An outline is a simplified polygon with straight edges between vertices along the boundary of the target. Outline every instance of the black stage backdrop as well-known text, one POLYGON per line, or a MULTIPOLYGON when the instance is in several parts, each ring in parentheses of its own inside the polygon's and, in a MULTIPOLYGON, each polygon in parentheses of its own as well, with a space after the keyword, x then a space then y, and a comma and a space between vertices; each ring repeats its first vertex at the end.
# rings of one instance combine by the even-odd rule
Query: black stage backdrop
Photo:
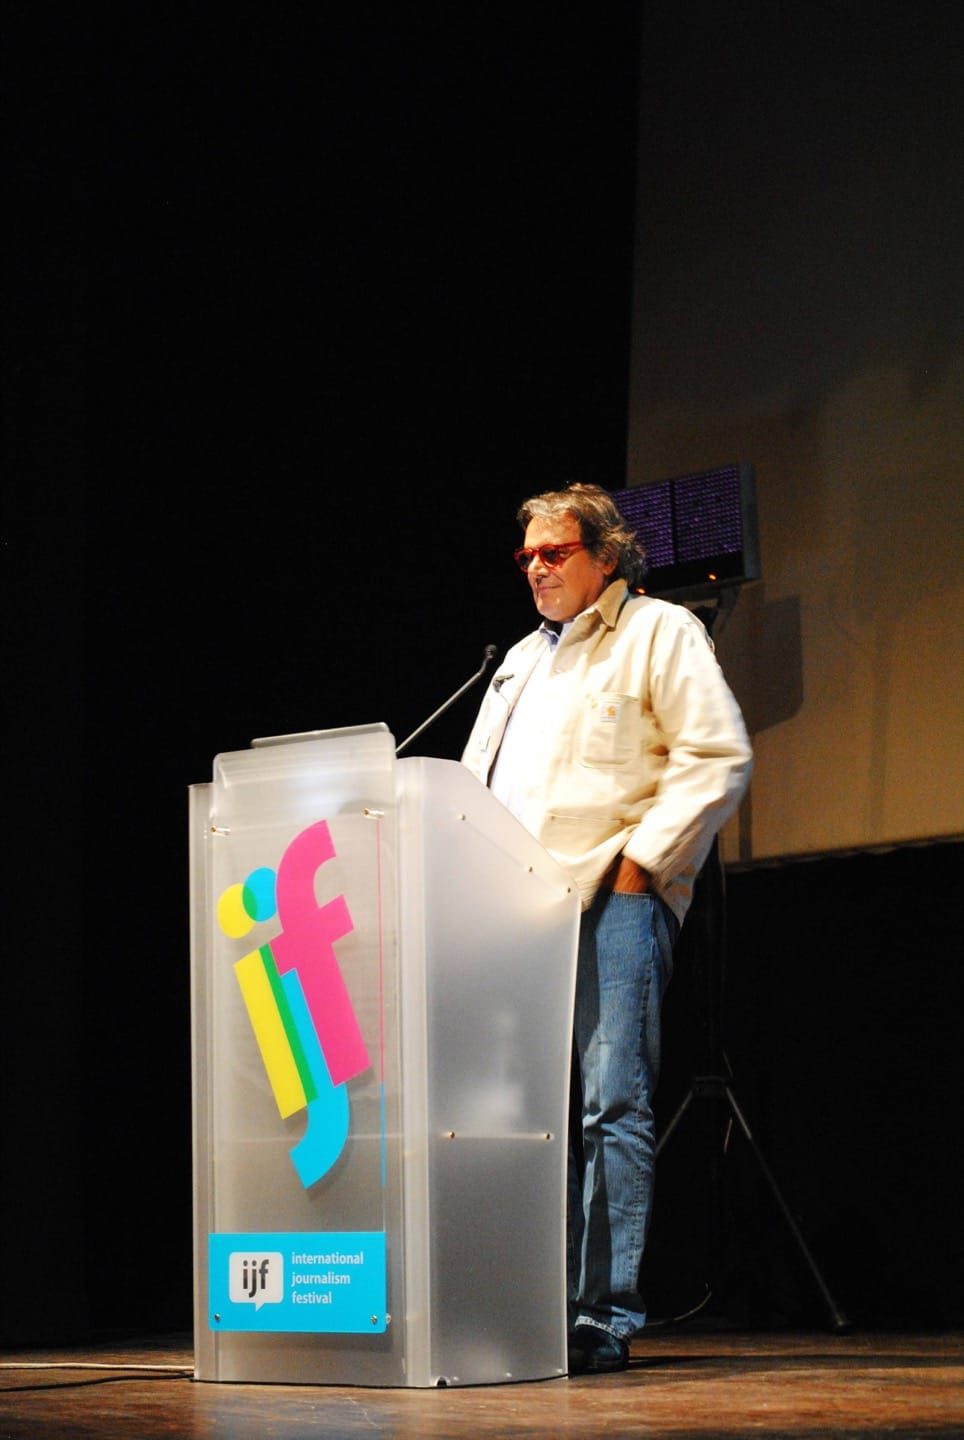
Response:
MULTIPOLYGON (((120 6, 95 17, 78 8, 9 4, 3 24, 8 186, 4 401, 4 688, 6 825, 0 1339, 23 1342, 190 1328, 192 1322, 187 786, 210 777, 212 757, 260 735, 383 720, 401 740, 477 668, 487 643, 502 649, 532 623, 527 590, 511 565, 517 503, 534 490, 578 478, 624 485, 638 83, 638 5, 360 5, 330 8, 120 6)), ((960 1320, 960 1184, 950 1163, 960 1111, 957 847, 948 845, 731 876, 727 909, 727 1036, 738 1094, 843 1307, 864 1323, 938 1325, 960 1320)), ((688 1116, 666 1154, 649 1277, 654 1315, 665 1319, 702 1303, 703 1319, 791 1324, 825 1319, 819 1297, 738 1136, 718 1196, 707 1182, 715 1145, 688 1116)), ((694 926, 668 1009, 664 1119, 703 1062, 705 988, 694 926)), ((471 693, 410 752, 457 757, 479 696, 471 693)))

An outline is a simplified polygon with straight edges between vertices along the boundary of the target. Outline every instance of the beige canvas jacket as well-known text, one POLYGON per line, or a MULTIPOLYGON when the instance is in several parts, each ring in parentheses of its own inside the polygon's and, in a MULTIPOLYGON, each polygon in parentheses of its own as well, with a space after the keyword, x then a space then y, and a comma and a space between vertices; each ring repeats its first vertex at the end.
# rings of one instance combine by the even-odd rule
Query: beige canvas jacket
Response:
MULTIPOLYGON (((572 876, 587 908, 612 861, 621 851, 649 872, 654 887, 682 922, 691 901, 693 883, 718 831, 736 808, 749 783, 753 755, 740 710, 726 682, 703 624, 683 606, 631 593, 621 579, 610 584, 592 607, 577 617, 555 647, 546 692, 548 727, 545 766, 525 795, 521 821, 572 876)), ((548 640, 541 629, 528 635, 509 650, 488 686, 461 761, 486 784, 512 709, 548 640)))

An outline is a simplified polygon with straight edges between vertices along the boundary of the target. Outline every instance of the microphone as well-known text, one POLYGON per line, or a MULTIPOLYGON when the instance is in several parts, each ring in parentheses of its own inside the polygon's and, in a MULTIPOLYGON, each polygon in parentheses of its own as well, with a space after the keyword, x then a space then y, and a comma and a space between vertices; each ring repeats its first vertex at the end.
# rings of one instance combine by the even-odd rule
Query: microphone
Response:
POLYGON ((496 655, 497 649, 496 645, 490 644, 485 647, 483 662, 480 668, 453 694, 396 748, 395 755, 399 756, 403 750, 448 709, 473 685, 482 677, 496 655))

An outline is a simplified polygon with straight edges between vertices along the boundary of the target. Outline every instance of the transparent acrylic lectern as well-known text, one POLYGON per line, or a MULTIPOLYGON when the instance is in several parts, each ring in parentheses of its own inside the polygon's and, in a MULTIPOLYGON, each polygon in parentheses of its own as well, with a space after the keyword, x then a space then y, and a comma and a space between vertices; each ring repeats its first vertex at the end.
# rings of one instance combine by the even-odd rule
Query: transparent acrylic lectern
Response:
POLYGON ((571 1020, 580 901, 558 865, 477 780, 457 761, 397 758, 388 728, 371 725, 261 742, 215 757, 212 782, 190 787, 196 1380, 387 1386, 463 1385, 549 1378, 566 1373, 565 1174, 571 1020))

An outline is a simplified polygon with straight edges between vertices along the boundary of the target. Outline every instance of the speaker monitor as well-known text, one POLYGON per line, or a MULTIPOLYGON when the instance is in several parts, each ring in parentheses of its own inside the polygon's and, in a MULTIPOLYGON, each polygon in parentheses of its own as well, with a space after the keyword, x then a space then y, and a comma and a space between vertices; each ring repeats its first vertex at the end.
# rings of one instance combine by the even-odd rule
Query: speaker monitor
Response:
POLYGON ((716 469, 613 491, 611 497, 637 534, 649 564, 642 588, 648 593, 668 598, 703 598, 718 594, 721 590, 760 578, 754 472, 751 465, 727 465, 716 469))

